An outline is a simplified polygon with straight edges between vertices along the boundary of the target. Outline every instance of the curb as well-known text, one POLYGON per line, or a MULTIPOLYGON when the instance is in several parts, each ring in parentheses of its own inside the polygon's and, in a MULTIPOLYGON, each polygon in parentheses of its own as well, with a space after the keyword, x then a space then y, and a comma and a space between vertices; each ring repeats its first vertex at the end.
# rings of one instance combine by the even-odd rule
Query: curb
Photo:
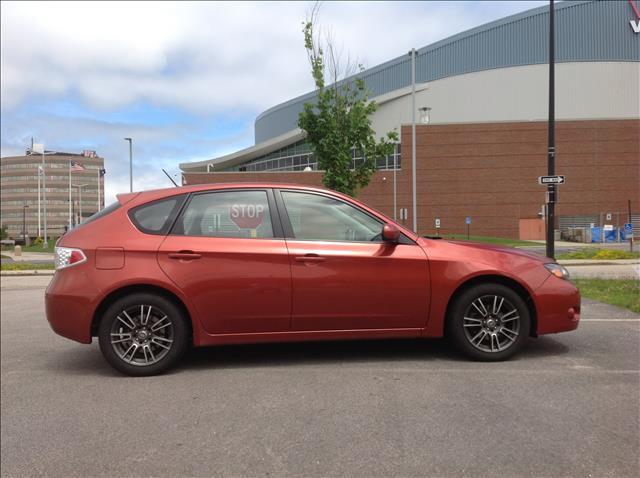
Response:
POLYGON ((593 261, 589 262, 575 262, 577 261, 572 262, 569 260, 565 261, 561 260, 557 262, 564 266, 631 266, 640 264, 640 262, 631 262, 611 261, 607 261, 597 262, 593 261))
POLYGON ((53 276, 56 272, 53 270, 48 270, 34 270, 4 271, 0 272, 0 277, 7 277, 28 276, 53 276))

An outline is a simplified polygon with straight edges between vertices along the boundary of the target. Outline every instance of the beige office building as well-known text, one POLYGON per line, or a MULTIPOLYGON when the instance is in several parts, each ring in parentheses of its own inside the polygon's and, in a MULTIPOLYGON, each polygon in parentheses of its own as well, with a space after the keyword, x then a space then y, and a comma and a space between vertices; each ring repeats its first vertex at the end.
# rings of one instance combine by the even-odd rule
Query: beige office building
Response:
POLYGON ((47 151, 43 154, 27 150, 24 156, 3 157, 0 161, 0 169, 1 181, 0 186, 1 224, 7 228, 9 238, 19 239, 26 233, 31 239, 44 236, 46 203, 46 222, 48 238, 56 238, 63 234, 70 224, 75 225, 96 212, 104 206, 104 177, 99 172, 104 169, 104 159, 98 156, 95 151, 84 151, 78 154, 61 152, 47 151), (69 200, 69 177, 71 173, 71 204, 69 200), (77 166, 70 172, 72 162, 77 166), (27 231, 23 233, 23 223, 27 231), (71 205, 71 215, 68 213, 71 205))

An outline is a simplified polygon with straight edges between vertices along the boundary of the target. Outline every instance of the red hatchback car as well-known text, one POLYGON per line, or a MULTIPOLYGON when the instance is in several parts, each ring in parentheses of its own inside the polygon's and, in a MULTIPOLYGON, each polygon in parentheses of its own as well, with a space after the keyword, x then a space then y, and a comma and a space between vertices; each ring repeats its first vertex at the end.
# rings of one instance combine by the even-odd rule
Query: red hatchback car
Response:
POLYGON ((461 351, 475 360, 503 360, 515 354, 529 337, 577 329, 580 311, 580 296, 564 268, 548 258, 509 248, 422 238, 356 200, 333 191, 297 185, 267 184, 214 184, 119 195, 116 202, 61 238, 56 248, 56 273, 46 291, 46 314, 55 333, 88 345, 96 335, 102 352, 111 366, 128 375, 158 374, 176 363, 187 347, 237 343, 402 337, 440 337, 446 334, 461 351))

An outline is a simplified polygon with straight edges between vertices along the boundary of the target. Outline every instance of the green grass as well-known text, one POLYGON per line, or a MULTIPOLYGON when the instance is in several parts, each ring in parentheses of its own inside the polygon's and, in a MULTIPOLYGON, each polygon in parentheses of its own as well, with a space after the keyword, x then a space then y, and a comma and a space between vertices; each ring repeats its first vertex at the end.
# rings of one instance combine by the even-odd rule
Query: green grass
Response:
POLYGON ((582 296, 601 302, 628 309, 636 313, 640 313, 640 280, 594 279, 574 279, 573 281, 579 288, 582 296))
MULTIPOLYGON (((515 239, 491 237, 487 236, 478 236, 470 235, 468 240, 470 241, 477 242, 500 245, 515 247, 522 246, 540 246, 540 244, 535 242, 515 239)), ((468 236, 465 234, 447 234, 442 236, 445 239, 461 240, 466 241, 468 236)))
POLYGON ((5 271, 11 271, 34 270, 53 270, 55 267, 53 263, 39 263, 17 262, 2 264, 0 266, 0 270, 5 271))
MULTIPOLYGON (((22 252, 40 252, 53 253, 55 246, 55 240, 50 240, 46 249, 41 245, 35 245, 33 244, 29 246, 22 246, 22 252)), ((2 249, 4 251, 14 251, 14 246, 7 247, 3 246, 2 249)))
POLYGON ((556 259, 585 259, 608 260, 635 259, 640 257, 640 252, 632 252, 621 250, 591 248, 585 248, 580 250, 572 252, 558 254, 556 259))

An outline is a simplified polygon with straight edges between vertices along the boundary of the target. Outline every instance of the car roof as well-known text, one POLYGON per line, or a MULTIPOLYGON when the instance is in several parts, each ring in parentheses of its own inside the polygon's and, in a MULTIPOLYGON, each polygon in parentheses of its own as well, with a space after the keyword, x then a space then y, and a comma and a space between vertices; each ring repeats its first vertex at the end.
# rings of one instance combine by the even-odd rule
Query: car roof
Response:
POLYGON ((139 199, 135 203, 154 200, 186 193, 191 193, 212 190, 237 189, 258 188, 270 188, 293 189, 329 193, 336 196, 353 200, 353 198, 338 192, 325 188, 293 183, 265 182, 231 182, 227 183, 210 183, 159 189, 142 191, 130 193, 117 194, 116 197, 121 204, 124 204, 135 198, 139 199))

